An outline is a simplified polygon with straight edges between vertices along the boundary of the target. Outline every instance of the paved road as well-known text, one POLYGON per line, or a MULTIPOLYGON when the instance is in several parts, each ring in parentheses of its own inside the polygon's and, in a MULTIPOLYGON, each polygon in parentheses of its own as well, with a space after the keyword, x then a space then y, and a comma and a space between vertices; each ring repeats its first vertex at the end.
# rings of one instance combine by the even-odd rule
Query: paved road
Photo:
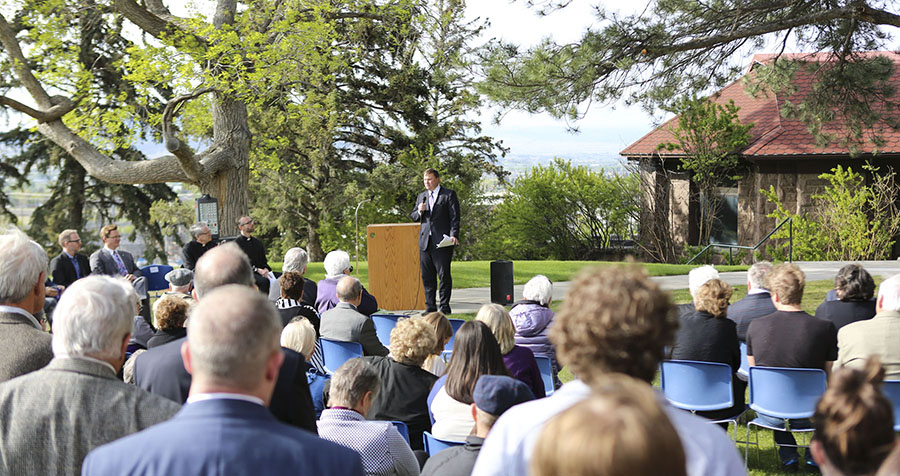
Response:
MULTIPOLYGON (((454 289, 451 301, 451 307, 454 312, 465 313, 477 312, 482 304, 490 302, 490 288, 470 288, 466 289, 454 289)), ((833 279, 837 272, 846 262, 795 262, 806 274, 808 280, 814 280, 833 279)), ((860 263, 874 276, 880 275, 886 278, 900 273, 900 261, 869 261, 860 263)), ((688 275, 653 277, 665 290, 685 289, 688 287, 688 275)), ((746 272, 730 272, 721 274, 720 278, 733 285, 741 285, 746 283, 746 272)), ((555 300, 563 299, 570 286, 570 282, 555 282, 553 293, 555 300)), ((522 299, 522 284, 514 287, 516 301, 522 299)))

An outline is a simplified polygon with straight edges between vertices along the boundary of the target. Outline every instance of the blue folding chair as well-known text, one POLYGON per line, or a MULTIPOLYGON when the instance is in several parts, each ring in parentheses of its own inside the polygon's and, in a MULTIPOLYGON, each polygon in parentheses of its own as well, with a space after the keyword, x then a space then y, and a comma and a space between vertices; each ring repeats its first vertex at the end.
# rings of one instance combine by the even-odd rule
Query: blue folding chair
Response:
POLYGON ((173 270, 173 266, 153 264, 141 268, 142 275, 147 281, 147 292, 154 292, 155 297, 157 295, 155 292, 166 290, 169 288, 169 283, 165 280, 165 275, 173 270))
POLYGON ((552 363, 550 358, 545 356, 535 356, 544 386, 546 396, 550 396, 554 393, 555 389, 553 376, 552 363))
MULTIPOLYGON (((661 388, 667 399, 673 406, 693 412, 720 410, 730 408, 734 405, 732 382, 732 370, 729 365, 721 363, 681 360, 667 360, 662 362, 660 370, 660 376, 661 388)), ((737 441, 737 419, 744 413, 741 411, 738 415, 728 418, 717 420, 710 420, 711 423, 723 423, 730 422, 734 423, 733 441, 737 441)))
POLYGON ((458 330, 466 321, 462 319, 448 319, 451 325, 452 330, 452 334, 450 339, 443 349, 452 351, 455 337, 455 335, 458 330))
POLYGON ((738 371, 739 374, 745 377, 749 377, 749 364, 747 358, 747 349, 746 342, 741 341, 739 344, 740 353, 741 357, 741 362, 740 367, 738 371))
POLYGON ((389 314, 372 314, 371 317, 373 321, 378 339, 384 346, 389 347, 390 345, 390 334, 396 325, 399 319, 405 316, 389 314))
POLYGON ((882 389, 884 393, 892 403, 894 412, 894 432, 900 432, 900 380, 892 380, 890 381, 884 381, 882 389))
POLYGON ((426 430, 423 434, 424 447, 426 452, 431 456, 445 449, 457 446, 461 446, 465 444, 465 442, 458 442, 443 440, 437 438, 427 431, 426 430))
POLYGON ((353 358, 362 357, 363 353, 361 344, 357 342, 343 342, 320 338, 319 342, 322 352, 325 369, 329 374, 333 374, 344 362, 353 358))
POLYGON ((406 423, 401 421, 391 421, 400 434, 406 441, 408 445, 410 442, 408 427, 406 423))
MULTIPOLYGON (((774 426, 758 418, 747 423, 748 440, 745 449, 745 466, 747 461, 750 444, 758 445, 758 428, 754 444, 749 441, 749 430, 751 425, 776 430, 804 433, 812 432, 813 428, 791 428, 789 420, 810 418, 814 414, 816 405, 826 388, 826 373, 820 369, 761 367, 755 366, 749 368, 749 407, 758 413, 781 419, 784 423, 780 426, 774 426)), ((796 445, 797 448, 808 448, 808 445, 796 445)), ((774 448, 777 452, 777 443, 774 448)))

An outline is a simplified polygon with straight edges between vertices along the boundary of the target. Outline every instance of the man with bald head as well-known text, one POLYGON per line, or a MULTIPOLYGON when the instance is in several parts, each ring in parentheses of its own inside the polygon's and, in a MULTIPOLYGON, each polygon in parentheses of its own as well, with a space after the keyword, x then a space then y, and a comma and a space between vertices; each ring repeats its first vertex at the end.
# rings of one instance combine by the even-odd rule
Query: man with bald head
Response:
POLYGON ((256 291, 243 285, 225 285, 213 290, 197 304, 189 322, 187 341, 179 344, 184 365, 193 377, 187 402, 183 409, 170 421, 96 449, 84 461, 82 475, 130 474, 143 475, 191 474, 206 475, 231 474, 338 474, 363 475, 359 454, 279 422, 266 409, 272 395, 284 357, 279 342, 282 325, 274 307, 256 291))
POLYGON ((357 308, 362 300, 362 285, 358 279, 350 276, 346 276, 338 281, 336 288, 337 295, 339 302, 335 307, 321 314, 320 336, 326 339, 345 342, 359 342, 362 346, 364 355, 386 356, 390 352, 378 339, 373 321, 365 315, 358 312, 357 308))

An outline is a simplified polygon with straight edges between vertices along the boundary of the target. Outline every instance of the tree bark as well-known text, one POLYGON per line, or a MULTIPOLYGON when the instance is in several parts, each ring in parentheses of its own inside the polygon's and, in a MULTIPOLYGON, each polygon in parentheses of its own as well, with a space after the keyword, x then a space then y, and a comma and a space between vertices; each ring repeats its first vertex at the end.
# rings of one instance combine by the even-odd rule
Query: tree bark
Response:
POLYGON ((311 214, 307 222, 307 237, 308 241, 307 246, 307 253, 308 251, 310 261, 323 261, 325 256, 318 233, 319 218, 317 214, 311 214))

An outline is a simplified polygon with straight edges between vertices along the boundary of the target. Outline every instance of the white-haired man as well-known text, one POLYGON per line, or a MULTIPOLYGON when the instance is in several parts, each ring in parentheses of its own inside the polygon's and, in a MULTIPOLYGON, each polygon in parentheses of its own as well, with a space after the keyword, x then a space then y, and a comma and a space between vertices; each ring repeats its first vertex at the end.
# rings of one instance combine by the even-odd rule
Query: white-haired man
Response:
POLYGON ((13 229, 0 235, 0 308, 0 378, 1 382, 44 367, 52 358, 50 335, 44 331, 41 322, 34 316, 42 311, 44 305, 46 272, 48 263, 48 256, 42 248, 20 231, 13 229))
POLYGON ((295 247, 288 250, 285 254, 283 264, 283 273, 294 271, 300 273, 303 278, 303 295, 300 304, 315 307, 317 296, 317 283, 305 277, 309 261, 308 253, 303 248, 295 247))
POLYGON ((228 284, 213 291, 197 304, 188 325, 188 340, 180 346, 184 364, 193 377, 188 400, 183 410, 172 420, 95 450, 84 461, 82 474, 86 476, 116 474, 149 475, 193 474, 198 475, 241 474, 306 474, 363 475, 359 454, 277 421, 265 407, 271 397, 284 356, 279 344, 282 326, 274 307, 258 292, 246 286, 228 284))
POLYGON ((876 314, 872 319, 855 322, 842 327, 838 332, 838 357, 834 364, 835 367, 864 368, 866 358, 875 354, 880 355, 882 364, 885 370, 885 380, 900 380, 900 275, 896 275, 880 283, 876 306, 876 314))
POLYGON ((746 334, 751 322, 755 319, 772 314, 777 310, 773 304, 769 290, 765 288, 765 278, 772 268, 772 264, 767 261, 760 261, 751 266, 747 273, 747 295, 743 298, 732 304, 728 308, 726 317, 736 323, 737 334, 740 341, 746 341, 746 334))
MULTIPOLYGON (((719 279, 719 272, 712 265, 705 265, 693 269, 688 273, 689 285, 689 292, 692 297, 696 294, 700 287, 708 281, 714 279, 719 279)), ((695 310, 693 302, 677 305, 677 308, 679 316, 683 316, 694 312, 695 310)))
POLYGON ((0 474, 79 474, 84 457, 94 448, 168 419, 178 412, 180 405, 124 383, 115 376, 122 365, 130 336, 137 297, 131 285, 123 279, 104 276, 91 276, 74 282, 60 300, 55 313, 52 342, 54 358, 45 368, 0 384, 0 420, 12 423, 0 425, 0 474))
MULTIPOLYGON (((349 254, 341 250, 335 250, 327 254, 324 260, 324 265, 326 277, 318 282, 315 306, 319 313, 322 314, 338 305, 339 301, 336 290, 338 282, 345 276, 349 276, 353 269, 350 263, 349 254)), ((356 309, 359 313, 369 316, 378 310, 377 300, 363 286, 361 300, 356 309)))

